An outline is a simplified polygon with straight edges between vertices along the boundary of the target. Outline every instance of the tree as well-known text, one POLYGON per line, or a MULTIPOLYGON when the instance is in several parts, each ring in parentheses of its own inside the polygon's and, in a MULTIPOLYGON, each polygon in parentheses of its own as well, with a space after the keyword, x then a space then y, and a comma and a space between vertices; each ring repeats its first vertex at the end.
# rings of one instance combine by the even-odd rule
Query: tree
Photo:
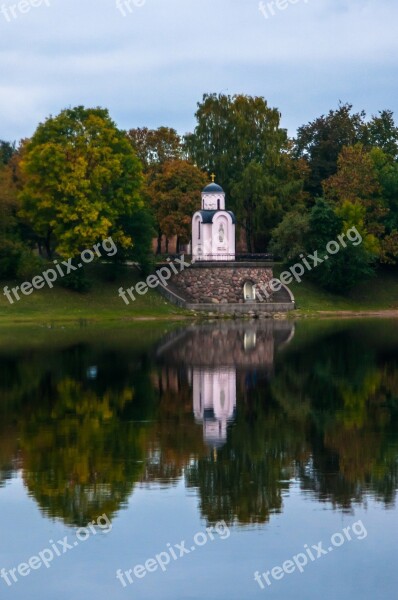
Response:
POLYGON ((307 188, 314 198, 322 194, 322 182, 336 173, 338 157, 344 146, 349 146, 366 140, 365 112, 352 113, 352 104, 340 104, 337 110, 330 110, 327 115, 322 115, 306 125, 299 127, 295 144, 295 153, 297 157, 305 158, 310 168, 310 175, 307 188))
POLYGON ((360 144, 349 147, 344 147, 338 159, 338 172, 323 183, 326 198, 340 204, 347 202, 360 205, 364 208, 364 219, 367 232, 382 239, 385 231, 384 220, 388 213, 388 209, 385 204, 381 195, 381 187, 379 183, 374 162, 370 153, 360 144))
POLYGON ((259 213, 263 204, 272 204, 278 202, 278 197, 274 198, 275 192, 274 178, 279 171, 284 153, 288 152, 288 140, 286 130, 280 127, 280 112, 275 108, 270 108, 264 98, 241 95, 230 96, 205 93, 196 113, 197 125, 193 133, 185 137, 186 150, 191 160, 203 170, 209 172, 214 171, 230 199, 232 209, 237 212, 238 219, 245 229, 248 249, 252 251, 255 244, 256 224, 260 223, 259 213))
POLYGON ((243 171, 241 180, 234 185, 232 193, 236 200, 237 212, 241 215, 245 228, 247 247, 249 253, 268 249, 271 238, 271 232, 281 221, 286 213, 290 211, 297 212, 304 210, 308 195, 304 191, 304 184, 308 171, 306 164, 302 159, 295 160, 287 151, 280 156, 280 160, 273 170, 267 170, 257 162, 250 163, 243 171))
POLYGON ((160 127, 156 130, 145 128, 130 129, 127 135, 136 151, 137 155, 143 166, 144 173, 147 174, 153 169, 159 167, 166 162, 173 160, 181 159, 183 152, 181 138, 174 129, 167 127, 160 127))
POLYGON ((7 165, 16 151, 16 146, 15 142, 10 142, 2 140, 0 140, 0 165, 7 165))
POLYGON ((206 175, 188 161, 174 160, 163 164, 147 187, 147 193, 151 199, 157 221, 161 230, 166 236, 167 240, 174 235, 178 236, 177 249, 179 244, 189 242, 191 235, 191 223, 192 215, 199 207, 199 198, 198 191, 205 186, 207 179, 206 175))
POLYGON ((33 229, 42 239, 49 257, 51 258, 54 246, 59 255, 73 257, 96 242, 110 236, 122 247, 126 248, 133 242, 120 225, 121 217, 132 213, 133 209, 144 204, 139 196, 142 179, 140 163, 124 132, 119 131, 106 110, 101 108, 89 109, 80 106, 75 108, 63 110, 58 116, 49 118, 39 125, 31 140, 27 143, 22 162, 22 167, 25 180, 22 195, 23 209, 21 213, 32 225, 33 229))
POLYGON ((16 214, 19 207, 18 198, 18 190, 13 180, 11 167, 2 165, 0 168, 0 278, 9 278, 15 276, 19 267, 23 252, 23 247, 17 229, 17 221, 16 214))
POLYGON ((309 220, 309 229, 307 237, 307 251, 312 254, 317 250, 320 257, 324 257, 327 244, 331 241, 337 241, 340 234, 345 233, 354 226, 362 239, 361 243, 354 245, 348 242, 345 248, 341 245, 338 252, 308 273, 311 278, 324 288, 337 293, 345 293, 362 280, 371 277, 374 273, 374 264, 380 248, 375 237, 367 231, 365 224, 365 208, 359 204, 352 203, 348 201, 344 202, 336 208, 324 199, 319 199, 311 210, 309 220))
POLYGON ((0 162, 0 277, 10 278, 27 274, 36 267, 37 261, 30 251, 37 241, 31 230, 19 217, 19 212, 21 205, 19 197, 22 186, 20 163, 22 150, 25 142, 21 141, 17 149, 14 144, 6 146, 10 151, 4 165, 0 162))
POLYGON ((145 181, 145 196, 152 213, 157 235, 157 254, 160 254, 161 248, 162 238, 164 234, 159 218, 159 214, 158 195, 153 197, 149 190, 156 177, 162 170, 166 162, 181 160, 183 155, 183 149, 180 137, 174 129, 166 127, 160 127, 155 130, 144 128, 131 129, 127 134, 141 161, 143 166, 145 181))
POLYGON ((367 146, 379 148, 386 154, 390 156, 394 159, 398 159, 398 128, 395 124, 392 110, 383 110, 378 112, 379 116, 373 116, 371 120, 367 125, 367 146))
POLYGON ((270 251, 277 257, 281 258, 285 262, 296 260, 305 249, 306 245, 306 239, 309 229, 309 213, 304 211, 300 212, 293 211, 286 214, 283 219, 273 231, 270 247, 270 251))
POLYGON ((383 221, 385 228, 385 233, 381 241, 381 254, 380 258, 381 262, 395 264, 398 258, 398 163, 393 157, 377 147, 371 149, 370 154, 375 172, 381 189, 381 195, 387 211, 383 221))
POLYGON ((152 242, 153 238, 156 234, 154 227, 154 221, 146 203, 144 207, 140 206, 134 207, 129 215, 121 217, 120 224, 127 235, 134 240, 134 244, 126 249, 121 247, 118 252, 112 259, 119 263, 127 260, 131 260, 136 262, 140 265, 143 275, 147 275, 150 273, 154 260, 152 249, 152 242))

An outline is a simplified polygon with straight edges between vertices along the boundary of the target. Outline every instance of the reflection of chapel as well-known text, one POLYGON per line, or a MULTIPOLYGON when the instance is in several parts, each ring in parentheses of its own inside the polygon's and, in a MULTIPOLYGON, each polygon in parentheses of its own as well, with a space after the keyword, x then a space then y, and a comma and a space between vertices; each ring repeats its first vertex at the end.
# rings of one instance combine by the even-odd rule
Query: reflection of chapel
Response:
POLYGON ((236 368, 214 368, 216 369, 193 368, 193 402, 195 418, 197 422, 203 423, 204 440, 210 447, 218 447, 223 445, 227 438, 227 425, 235 418, 236 402, 236 368))
POLYGON ((236 221, 235 216, 232 212, 225 209, 225 193, 221 186, 214 182, 214 176, 212 176, 213 182, 205 187, 202 192, 202 203, 201 210, 196 212, 193 216, 192 223, 192 255, 193 261, 208 261, 235 260, 235 227, 236 221))

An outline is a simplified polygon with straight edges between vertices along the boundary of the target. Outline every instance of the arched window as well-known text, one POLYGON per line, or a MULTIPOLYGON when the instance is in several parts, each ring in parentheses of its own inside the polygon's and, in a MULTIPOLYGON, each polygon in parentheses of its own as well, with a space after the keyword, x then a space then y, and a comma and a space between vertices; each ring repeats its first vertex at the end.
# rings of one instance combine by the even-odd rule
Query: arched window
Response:
POLYGON ((247 302, 254 301, 256 297, 255 285, 252 282, 248 281, 244 284, 244 290, 243 288, 244 294, 244 300, 247 302))
POLYGON ((217 210, 220 210, 220 200, 218 197, 217 202, 217 210))

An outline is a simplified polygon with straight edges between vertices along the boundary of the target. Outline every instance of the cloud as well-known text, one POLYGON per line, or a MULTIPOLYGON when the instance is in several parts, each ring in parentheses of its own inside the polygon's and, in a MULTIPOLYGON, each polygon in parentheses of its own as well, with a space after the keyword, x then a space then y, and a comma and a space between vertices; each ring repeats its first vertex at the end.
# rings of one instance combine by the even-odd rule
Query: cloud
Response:
POLYGON ((357 109, 365 108, 369 114, 383 108, 398 109, 395 59, 398 48, 395 26, 398 16, 398 8, 392 0, 298 0, 266 19, 260 11, 257 0, 148 0, 140 7, 132 4, 132 12, 123 17, 114 0, 48 0, 50 5, 37 7, 9 22, 0 13, 0 138, 15 139, 31 135, 39 121, 65 107, 78 104, 109 107, 112 116, 121 127, 170 125, 183 132, 193 127, 196 104, 205 92, 247 93, 265 96, 271 106, 278 106, 291 133, 300 125, 337 106, 338 100, 354 102, 357 109))

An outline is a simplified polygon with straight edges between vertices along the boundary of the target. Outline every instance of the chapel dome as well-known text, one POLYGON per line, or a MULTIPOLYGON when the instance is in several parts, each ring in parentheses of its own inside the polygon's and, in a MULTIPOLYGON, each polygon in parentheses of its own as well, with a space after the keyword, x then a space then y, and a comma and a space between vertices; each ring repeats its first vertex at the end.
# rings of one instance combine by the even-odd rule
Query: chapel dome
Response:
POLYGON ((202 193, 224 193, 224 191, 222 187, 217 184, 213 182, 213 183, 208 184, 203 190, 202 193))

